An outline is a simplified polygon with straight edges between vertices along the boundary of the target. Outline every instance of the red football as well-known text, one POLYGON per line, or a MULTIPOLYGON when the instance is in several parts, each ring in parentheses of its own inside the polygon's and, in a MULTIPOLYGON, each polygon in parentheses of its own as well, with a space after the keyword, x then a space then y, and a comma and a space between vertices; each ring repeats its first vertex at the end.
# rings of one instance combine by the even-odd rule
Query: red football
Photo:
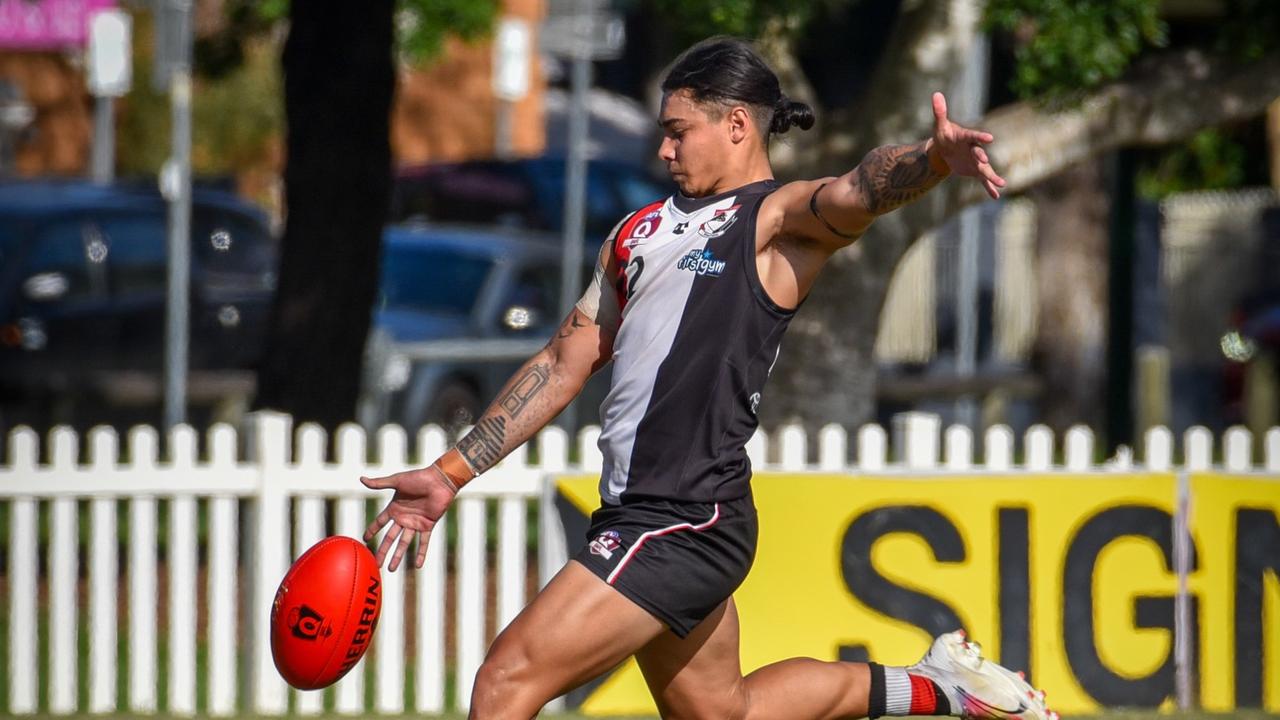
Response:
POLYGON ((276 594, 271 614, 271 648, 276 667, 290 685, 303 690, 319 689, 332 684, 345 675, 359 660, 369 645, 380 613, 381 601, 380 570, 368 548, 354 539, 335 535, 320 541, 302 555, 285 575, 276 594))

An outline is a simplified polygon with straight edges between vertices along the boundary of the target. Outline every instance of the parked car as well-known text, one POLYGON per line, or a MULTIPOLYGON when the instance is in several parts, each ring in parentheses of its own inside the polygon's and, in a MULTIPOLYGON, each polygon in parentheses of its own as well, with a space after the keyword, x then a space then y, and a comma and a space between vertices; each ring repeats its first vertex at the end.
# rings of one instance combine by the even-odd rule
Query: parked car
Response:
MULTIPOLYGON (((0 405, 7 423, 94 422, 155 422, 152 416, 123 415, 124 408, 156 407, 161 394, 167 278, 167 207, 156 190, 65 181, 0 183, 0 405), (73 405, 89 412, 83 419, 73 405)), ((390 226, 386 231, 379 294, 373 317, 373 334, 398 342, 549 338, 559 322, 560 239, 531 231, 419 225, 390 226)), ((277 247, 263 212, 226 192, 199 190, 193 196, 189 404, 195 406, 232 393, 248 398, 261 356, 276 279, 277 247)), ((512 360, 502 362, 456 361, 412 364, 403 388, 391 397, 394 411, 376 419, 414 427, 425 422, 464 423, 476 416, 520 363, 512 360)), ((596 256, 585 252, 583 272, 586 279, 596 256)))
MULTIPOLYGON (((435 222, 451 222, 500 225, 555 232, 562 230, 566 170, 564 160, 555 156, 506 160, 489 160, 420 166, 402 169, 397 175, 393 194, 391 220, 397 222, 416 218, 435 222)), ((591 160, 588 166, 585 233, 587 244, 597 244, 625 214, 672 193, 675 187, 669 180, 656 177, 642 168, 630 164, 605 160, 591 160)))
MULTIPOLYGON (((35 407, 72 398, 113 402, 132 393, 147 399, 159 392, 163 356, 167 276, 167 206, 155 188, 96 185, 81 181, 0 182, 0 404, 35 407)), ((191 232, 191 312, 189 366, 195 375, 208 371, 239 371, 246 378, 260 355, 275 279, 276 247, 263 212, 228 192, 198 189, 193 192, 191 232)))
MULTIPOLYGON (((448 340, 526 339, 537 345, 551 338, 560 321, 561 254, 558 237, 505 229, 409 224, 389 227, 384 235, 381 285, 374 311, 374 327, 395 343, 448 340)), ((413 429, 425 423, 438 423, 455 428, 472 422, 525 359, 413 362, 402 385, 393 396, 386 419, 413 429)), ((583 404, 598 404, 606 388, 602 378, 591 381, 583 404)), ((585 254, 581 282, 588 282, 595 260, 594 253, 585 254)))

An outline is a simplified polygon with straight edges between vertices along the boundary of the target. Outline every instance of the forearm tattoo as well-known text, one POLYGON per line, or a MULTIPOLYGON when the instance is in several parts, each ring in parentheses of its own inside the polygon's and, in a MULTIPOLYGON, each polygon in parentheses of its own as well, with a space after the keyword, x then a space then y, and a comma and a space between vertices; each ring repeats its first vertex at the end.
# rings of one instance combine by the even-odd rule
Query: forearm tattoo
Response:
POLYGON ((506 436, 506 419, 499 415, 484 418, 458 443, 457 447, 474 471, 479 474, 493 466, 502 457, 506 436))
POLYGON ((867 154, 857 168, 857 183, 868 210, 875 214, 887 213, 916 199, 946 178, 932 169, 924 142, 913 145, 882 146, 874 149, 867 154))
POLYGON ((499 406, 509 414, 514 420, 527 407, 529 403, 549 382, 551 370, 549 364, 542 363, 533 365, 517 379, 509 391, 499 399, 499 406))

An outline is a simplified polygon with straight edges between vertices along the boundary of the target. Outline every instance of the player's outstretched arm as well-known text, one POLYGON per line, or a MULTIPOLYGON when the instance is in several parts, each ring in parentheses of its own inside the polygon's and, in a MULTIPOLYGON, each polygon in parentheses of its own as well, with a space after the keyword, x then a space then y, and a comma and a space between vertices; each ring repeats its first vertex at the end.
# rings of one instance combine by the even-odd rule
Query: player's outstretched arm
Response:
POLYGON ((614 292, 607 282, 611 243, 607 242, 593 282, 545 347, 532 357, 512 376, 473 427, 457 444, 429 466, 379 478, 360 478, 367 488, 396 490, 390 502, 367 528, 364 539, 371 542, 382 528, 388 528, 375 556, 379 566, 390 552, 389 570, 396 571, 415 536, 420 536, 414 565, 423 566, 430 532, 462 486, 497 463, 544 427, 580 392, 589 377, 612 357, 613 340, 620 322, 614 292))
POLYGON ((935 121, 933 137, 912 145, 886 145, 871 150, 853 170, 840 177, 790 183, 778 192, 783 211, 781 233, 814 239, 824 245, 839 247, 850 244, 863 234, 875 219, 919 198, 952 173, 978 179, 992 198, 997 198, 1005 182, 994 170, 984 147, 995 140, 989 132, 964 128, 948 119, 945 98, 942 93, 934 93, 932 99, 935 121))

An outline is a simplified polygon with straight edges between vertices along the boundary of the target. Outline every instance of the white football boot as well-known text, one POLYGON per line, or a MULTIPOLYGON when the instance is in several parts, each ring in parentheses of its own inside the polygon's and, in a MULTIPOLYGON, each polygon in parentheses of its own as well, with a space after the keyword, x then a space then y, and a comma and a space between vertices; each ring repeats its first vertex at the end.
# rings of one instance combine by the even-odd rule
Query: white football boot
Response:
POLYGON ((1015 673, 982 656, 978 643, 968 641, 962 630, 939 636, 921 661, 907 668, 908 673, 921 675, 934 681, 948 699, 952 713, 966 718, 1006 720, 1058 720, 1058 714, 1048 709, 1045 703, 1045 693, 1034 688, 1024 680, 1022 673, 1015 673))

